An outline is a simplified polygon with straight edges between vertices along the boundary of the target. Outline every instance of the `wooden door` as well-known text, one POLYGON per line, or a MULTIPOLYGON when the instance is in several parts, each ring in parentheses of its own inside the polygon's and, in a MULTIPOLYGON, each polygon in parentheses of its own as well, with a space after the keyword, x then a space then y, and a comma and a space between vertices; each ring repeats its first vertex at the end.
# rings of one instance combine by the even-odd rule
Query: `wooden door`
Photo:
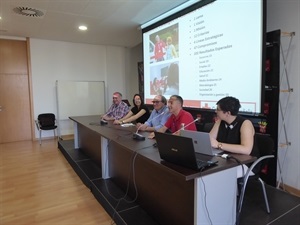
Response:
POLYGON ((27 60, 27 45, 26 41, 0 39, 0 143, 12 142, 26 140, 32 140, 30 103, 29 80, 27 60))

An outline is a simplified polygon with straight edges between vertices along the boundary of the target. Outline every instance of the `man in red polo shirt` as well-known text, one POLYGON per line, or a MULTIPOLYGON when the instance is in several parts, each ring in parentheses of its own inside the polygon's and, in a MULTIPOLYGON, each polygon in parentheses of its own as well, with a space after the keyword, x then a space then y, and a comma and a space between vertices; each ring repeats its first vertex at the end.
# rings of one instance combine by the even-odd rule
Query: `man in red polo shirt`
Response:
POLYGON ((160 39, 159 35, 156 35, 155 39, 156 41, 154 50, 155 56, 156 63, 157 62, 164 61, 164 59, 166 44, 160 39))
MULTIPOLYGON (((160 132, 164 133, 168 130, 173 134, 179 135, 180 134, 180 130, 182 127, 182 125, 187 126, 183 128, 186 130, 197 131, 193 116, 188 112, 182 109, 183 104, 183 100, 181 96, 176 95, 172 95, 169 100, 168 102, 169 112, 172 113, 172 114, 167 121, 164 126, 159 129, 158 132, 160 132)), ((152 132, 149 136, 149 138, 152 138, 156 135, 152 132)))

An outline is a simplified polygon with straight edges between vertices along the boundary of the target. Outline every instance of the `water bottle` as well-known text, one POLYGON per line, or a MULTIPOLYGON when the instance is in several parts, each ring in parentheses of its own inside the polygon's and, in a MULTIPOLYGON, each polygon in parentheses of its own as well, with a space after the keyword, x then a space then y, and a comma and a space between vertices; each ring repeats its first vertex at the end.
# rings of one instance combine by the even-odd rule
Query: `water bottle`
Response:
POLYGON ((185 123, 181 123, 181 130, 184 130, 185 128, 185 123))

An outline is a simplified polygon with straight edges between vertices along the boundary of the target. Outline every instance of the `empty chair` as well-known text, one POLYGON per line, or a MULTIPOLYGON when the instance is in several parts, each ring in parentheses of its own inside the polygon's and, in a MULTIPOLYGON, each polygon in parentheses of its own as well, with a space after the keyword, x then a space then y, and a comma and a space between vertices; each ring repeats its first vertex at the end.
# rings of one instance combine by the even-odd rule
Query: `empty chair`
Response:
POLYGON ((131 105, 127 99, 122 99, 123 103, 124 101, 130 108, 131 105))
POLYGON ((54 138, 56 135, 55 131, 57 127, 55 115, 52 113, 42 113, 44 114, 39 114, 37 120, 35 121, 37 128, 39 131, 39 141, 41 146, 41 136, 42 130, 53 130, 54 132, 54 138))
POLYGON ((214 123, 212 122, 210 123, 205 123, 203 128, 203 132, 205 132, 209 133, 213 127, 214 125, 214 123))
POLYGON ((249 179, 255 179, 259 181, 261 185, 264 198, 267 212, 270 213, 270 210, 267 196, 264 181, 259 177, 261 169, 268 163, 268 159, 273 158, 274 158, 274 142, 272 138, 270 136, 266 135, 259 134, 255 134, 255 137, 258 148, 260 153, 260 157, 251 165, 242 178, 239 178, 241 183, 241 188, 239 200, 238 202, 237 215, 239 215, 241 211, 245 192, 246 187, 249 179), (255 175, 250 175, 251 170, 254 174, 255 175))

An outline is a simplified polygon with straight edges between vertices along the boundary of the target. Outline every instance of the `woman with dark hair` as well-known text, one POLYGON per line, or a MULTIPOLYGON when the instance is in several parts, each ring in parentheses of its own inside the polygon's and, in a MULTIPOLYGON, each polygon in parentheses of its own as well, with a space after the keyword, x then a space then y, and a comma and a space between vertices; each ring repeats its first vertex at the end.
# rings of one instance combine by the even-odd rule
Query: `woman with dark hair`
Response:
MULTIPOLYGON (((212 147, 220 149, 227 152, 234 153, 249 155, 259 157, 259 152, 254 139, 255 132, 254 127, 251 121, 239 115, 238 116, 239 109, 241 106, 239 100, 233 97, 224 97, 217 102, 217 107, 216 112, 218 119, 210 132, 211 142, 212 147)), ((241 172, 238 168, 238 177, 242 177, 241 172)), ((245 171, 248 168, 244 168, 245 171)))
POLYGON ((134 106, 128 113, 126 116, 118 120, 116 120, 115 119, 114 124, 121 124, 133 122, 140 123, 144 123, 149 118, 150 114, 150 112, 146 105, 144 103, 141 95, 137 94, 135 94, 133 98, 133 102, 134 106))

